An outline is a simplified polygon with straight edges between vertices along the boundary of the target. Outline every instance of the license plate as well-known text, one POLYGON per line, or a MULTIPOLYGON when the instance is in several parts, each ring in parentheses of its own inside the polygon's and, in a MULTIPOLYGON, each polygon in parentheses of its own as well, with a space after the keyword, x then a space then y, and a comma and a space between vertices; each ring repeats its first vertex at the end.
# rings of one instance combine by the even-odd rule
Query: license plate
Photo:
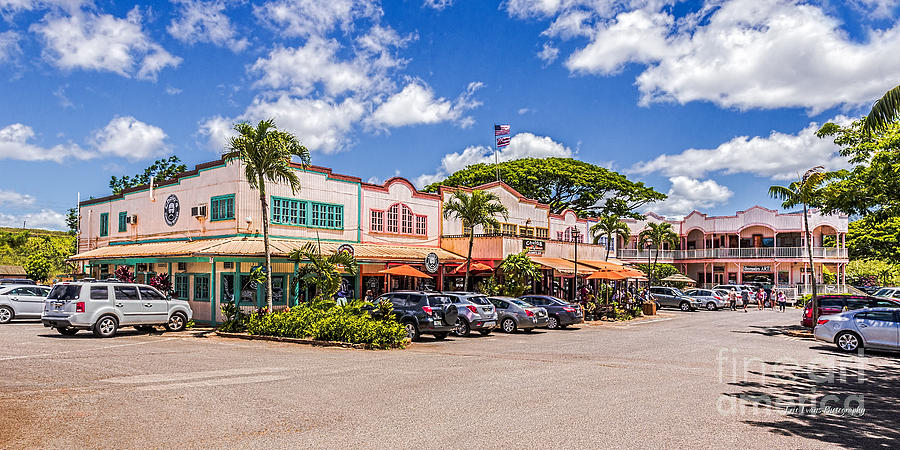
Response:
POLYGON ((62 305, 55 305, 54 308, 56 310, 62 310, 62 305))
POLYGON ((496 323, 493 321, 488 321, 490 322, 485 322, 484 325, 486 327, 491 327, 495 326, 496 323))

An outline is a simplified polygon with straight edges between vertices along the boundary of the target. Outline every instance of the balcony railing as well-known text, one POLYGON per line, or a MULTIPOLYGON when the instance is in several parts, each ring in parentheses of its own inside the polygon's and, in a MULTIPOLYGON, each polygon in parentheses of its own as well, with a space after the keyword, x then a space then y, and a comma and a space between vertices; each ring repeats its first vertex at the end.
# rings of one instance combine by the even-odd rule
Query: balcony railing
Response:
MULTIPOLYGON (((761 247, 759 248, 724 248, 681 250, 660 250, 658 258, 662 260, 718 259, 766 259, 777 258, 792 259, 808 257, 807 249, 803 247, 761 247)), ((812 252, 814 258, 829 258, 844 259, 848 257, 847 249, 843 248, 821 247, 813 247, 812 252)), ((620 249, 616 252, 618 259, 635 260, 643 260, 656 257, 655 251, 651 250, 620 249)))

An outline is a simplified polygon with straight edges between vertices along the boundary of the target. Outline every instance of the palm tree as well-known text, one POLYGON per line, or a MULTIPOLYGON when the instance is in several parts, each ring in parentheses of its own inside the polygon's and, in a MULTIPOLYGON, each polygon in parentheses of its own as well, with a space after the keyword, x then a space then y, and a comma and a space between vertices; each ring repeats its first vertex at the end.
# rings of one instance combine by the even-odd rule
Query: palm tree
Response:
POLYGON ((808 223, 808 207, 819 203, 821 195, 820 185, 835 175, 820 171, 825 168, 821 165, 808 170, 799 180, 791 183, 787 186, 774 185, 770 187, 768 192, 770 197, 782 200, 782 207, 786 209, 802 204, 803 210, 804 227, 812 287, 812 301, 811 305, 813 323, 817 322, 817 291, 813 261, 811 236, 808 223))
POLYGON ((875 131, 881 131, 889 125, 897 120, 900 113, 900 84, 885 93, 880 99, 876 101, 871 110, 864 119, 863 123, 862 132, 871 133, 875 131))
POLYGON ((300 181, 295 171, 290 165, 292 157, 297 157, 305 168, 310 162, 309 152, 292 133, 277 130, 273 120, 262 120, 254 127, 248 123, 238 123, 233 126, 238 135, 229 139, 228 150, 244 163, 245 177, 251 188, 259 190, 259 198, 262 209, 264 244, 266 260, 267 290, 266 294, 268 311, 272 312, 273 304, 272 300, 271 261, 268 232, 268 205, 266 193, 266 181, 290 185, 293 194, 301 190, 300 181))
POLYGON ((316 288, 316 295, 321 299, 330 299, 340 290, 342 278, 339 268, 343 268, 346 273, 352 276, 356 276, 358 272, 358 266, 354 256, 347 252, 336 252, 328 256, 322 255, 315 245, 311 242, 307 242, 302 248, 292 251, 289 255, 289 259, 298 262, 309 262, 298 270, 298 279, 303 282, 313 284, 316 288))
POLYGON ((508 216, 508 209, 500 203, 500 198, 494 193, 476 190, 469 194, 457 189, 443 205, 443 215, 445 219, 455 218, 461 221, 464 229, 469 229, 469 241, 464 284, 464 289, 468 291, 468 284, 474 238, 474 230, 476 226, 499 228, 499 222, 495 219, 495 215, 502 215, 505 220, 508 216))
POLYGON ((640 232, 638 238, 639 246, 644 246, 649 243, 654 249, 654 259, 652 264, 649 263, 649 254, 648 257, 648 264, 650 268, 649 280, 652 285, 653 277, 658 260, 659 251, 663 244, 668 243, 673 246, 677 243, 678 235, 672 229, 671 223, 666 222, 654 223, 650 222, 645 229, 640 232))
POLYGON ((596 245, 600 243, 601 238, 605 236, 607 239, 607 250, 605 260, 608 260, 611 246, 610 243, 614 236, 623 238, 623 244, 627 244, 629 239, 630 231, 629 227, 616 215, 613 214, 601 217, 597 224, 591 227, 590 231, 594 237, 593 242, 596 245))

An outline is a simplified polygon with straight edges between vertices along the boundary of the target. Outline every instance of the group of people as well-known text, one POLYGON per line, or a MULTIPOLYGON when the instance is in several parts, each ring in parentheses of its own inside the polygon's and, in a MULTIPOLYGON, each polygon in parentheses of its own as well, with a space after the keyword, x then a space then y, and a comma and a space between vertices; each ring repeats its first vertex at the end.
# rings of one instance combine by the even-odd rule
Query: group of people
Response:
POLYGON ((748 306, 752 300, 756 301, 758 310, 764 310, 767 301, 770 304, 772 309, 776 310, 776 303, 780 312, 784 312, 786 304, 786 297, 783 291, 777 291, 773 290, 768 292, 761 288, 756 292, 746 289, 742 289, 739 293, 736 288, 731 288, 728 297, 731 310, 733 311, 737 310, 737 300, 741 298, 742 302, 743 311, 747 312, 748 306))

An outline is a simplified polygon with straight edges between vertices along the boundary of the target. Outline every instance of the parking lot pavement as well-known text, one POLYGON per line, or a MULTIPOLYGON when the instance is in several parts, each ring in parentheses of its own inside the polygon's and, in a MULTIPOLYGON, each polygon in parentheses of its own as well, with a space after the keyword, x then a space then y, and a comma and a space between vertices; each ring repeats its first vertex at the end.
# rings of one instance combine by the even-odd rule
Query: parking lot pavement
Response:
POLYGON ((351 448, 431 446, 456 447, 681 447, 720 446, 808 448, 889 445, 900 437, 896 423, 900 401, 900 357, 891 354, 847 356, 798 332, 799 312, 664 312, 655 318, 627 323, 591 324, 569 329, 420 342, 403 351, 365 351, 197 336, 187 333, 142 333, 126 330, 114 339, 95 339, 86 333, 64 338, 35 322, 0 326, 0 447, 336 447, 351 448), (783 406, 804 404, 805 395, 843 408, 852 415, 861 401, 865 409, 861 417, 829 415, 793 407, 787 415, 783 406))

